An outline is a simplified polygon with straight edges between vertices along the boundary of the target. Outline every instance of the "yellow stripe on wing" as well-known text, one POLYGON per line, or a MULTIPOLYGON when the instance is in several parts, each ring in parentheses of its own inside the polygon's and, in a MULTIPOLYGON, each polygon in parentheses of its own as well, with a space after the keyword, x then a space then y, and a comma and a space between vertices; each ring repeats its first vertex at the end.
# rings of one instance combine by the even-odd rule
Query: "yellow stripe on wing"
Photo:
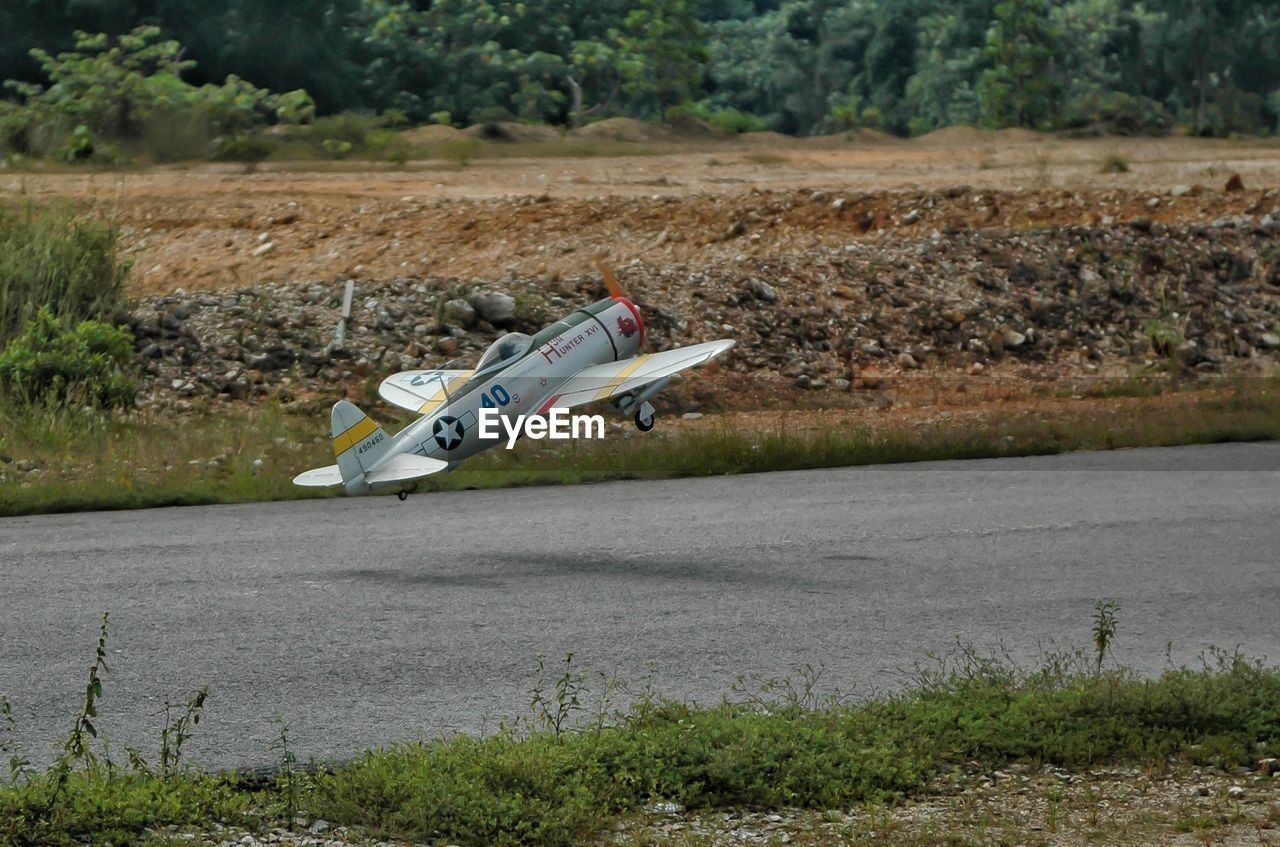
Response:
POLYGON ((366 415, 361 421, 344 431, 333 439, 334 455, 339 456, 361 442, 378 429, 377 424, 366 415))
POLYGON ((426 415, 433 412, 446 402, 447 397, 451 392, 460 387, 473 375, 474 371, 466 371, 448 382, 446 387, 434 397, 423 404, 417 412, 421 415, 426 415))
POLYGON ((610 396, 616 388, 620 384, 643 364, 651 356, 647 354, 638 357, 632 361, 615 376, 608 383, 594 398, 594 400, 601 400, 610 396))

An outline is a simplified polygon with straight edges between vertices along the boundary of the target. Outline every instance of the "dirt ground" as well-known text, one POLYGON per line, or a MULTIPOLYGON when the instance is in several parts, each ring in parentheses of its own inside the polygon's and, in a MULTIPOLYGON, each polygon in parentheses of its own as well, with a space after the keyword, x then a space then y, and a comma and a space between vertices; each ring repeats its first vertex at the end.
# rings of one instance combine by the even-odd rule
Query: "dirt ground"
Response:
POLYGON ((1252 210, 1265 190, 1280 187, 1280 140, 1070 139, 1016 130, 995 132, 953 127, 909 142, 876 136, 795 140, 766 133, 688 146, 636 144, 632 156, 523 156, 520 145, 492 145, 499 158, 480 158, 463 165, 437 160, 411 162, 403 167, 355 162, 171 167, 115 172, 0 172, 0 201, 63 199, 88 204, 120 223, 126 251, 134 263, 133 288, 137 294, 247 286, 265 282, 328 281, 347 275, 376 280, 424 276, 497 279, 509 274, 549 276, 583 273, 598 252, 623 265, 636 257, 655 265, 709 263, 910 233, 919 236, 936 229, 1101 224, 1144 216, 1161 223, 1204 221, 1252 210), (758 207, 799 190, 830 195, 830 203, 812 203, 756 222, 758 207), (1223 186, 1238 173, 1245 191, 1226 192, 1223 186), (1128 171, 1103 173, 1107 161, 1128 171))

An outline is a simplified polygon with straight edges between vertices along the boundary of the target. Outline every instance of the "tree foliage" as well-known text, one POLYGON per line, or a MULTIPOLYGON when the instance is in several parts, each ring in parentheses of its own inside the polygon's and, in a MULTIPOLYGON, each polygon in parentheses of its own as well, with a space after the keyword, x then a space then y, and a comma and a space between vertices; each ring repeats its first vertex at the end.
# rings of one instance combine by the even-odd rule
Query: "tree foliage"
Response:
POLYGON ((1128 132, 1162 132, 1180 126, 1201 135, 1275 131, 1280 123, 1280 7, 1272 0, 695 0, 283 0, 271 3, 240 0, 10 0, 0 8, 0 78, 12 79, 10 99, 49 106, 63 113, 69 156, 83 155, 95 136, 135 133, 154 115, 207 107, 213 121, 277 120, 266 91, 306 90, 322 115, 344 110, 395 111, 416 122, 517 119, 567 124, 609 115, 660 116, 675 106, 695 106, 705 114, 754 115, 770 128, 804 135, 866 125, 898 133, 920 133, 953 123, 1128 132))

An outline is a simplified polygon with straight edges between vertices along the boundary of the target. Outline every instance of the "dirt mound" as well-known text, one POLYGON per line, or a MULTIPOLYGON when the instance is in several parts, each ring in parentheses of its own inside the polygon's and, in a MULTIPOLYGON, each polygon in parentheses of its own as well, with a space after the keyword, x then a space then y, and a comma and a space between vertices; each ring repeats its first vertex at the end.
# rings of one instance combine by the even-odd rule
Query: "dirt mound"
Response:
POLYGON ((748 146, 759 147, 789 147, 795 145, 797 138, 773 131, 760 131, 739 134, 736 139, 748 146))
POLYGON ((467 137, 462 131, 447 125, 428 125, 407 130, 401 133, 401 138, 411 144, 435 144, 453 141, 467 137))
POLYGON ((1051 135, 1024 128, 1004 128, 993 133, 995 139, 1007 143, 1032 143, 1046 140, 1052 137, 1051 135))
POLYGON ((676 141, 680 136, 668 127, 647 123, 630 118, 617 117, 595 122, 569 132, 570 137, 638 143, 655 143, 676 141))
POLYGON ((487 141, 516 142, 547 142, 560 140, 561 134, 559 130, 546 125, 526 124, 509 121, 495 121, 473 125, 462 131, 465 135, 487 141))
POLYGON ((914 139, 917 143, 929 145, 944 146, 969 146, 990 143, 993 139, 993 132, 963 125, 957 126, 945 127, 920 136, 914 139))
POLYGON ((856 128, 828 135, 813 136, 805 140, 817 144, 845 144, 849 143, 864 144, 878 144, 893 143, 901 140, 890 134, 870 128, 856 128))

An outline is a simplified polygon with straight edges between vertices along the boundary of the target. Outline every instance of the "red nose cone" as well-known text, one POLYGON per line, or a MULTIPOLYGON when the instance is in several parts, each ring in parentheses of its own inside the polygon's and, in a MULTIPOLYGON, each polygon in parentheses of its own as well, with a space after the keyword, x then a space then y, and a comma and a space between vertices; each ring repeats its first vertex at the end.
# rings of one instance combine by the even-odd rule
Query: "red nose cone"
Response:
MULTIPOLYGON (((639 332, 639 343, 642 348, 644 346, 646 337, 646 329, 639 310, 629 299, 623 296, 615 296, 614 299, 625 305, 630 312, 634 321, 634 331, 639 332)), ((620 329, 626 337, 631 334, 626 331, 632 329, 632 327, 623 325, 620 329)), ((626 319, 620 319, 620 324, 625 324, 626 319)))

